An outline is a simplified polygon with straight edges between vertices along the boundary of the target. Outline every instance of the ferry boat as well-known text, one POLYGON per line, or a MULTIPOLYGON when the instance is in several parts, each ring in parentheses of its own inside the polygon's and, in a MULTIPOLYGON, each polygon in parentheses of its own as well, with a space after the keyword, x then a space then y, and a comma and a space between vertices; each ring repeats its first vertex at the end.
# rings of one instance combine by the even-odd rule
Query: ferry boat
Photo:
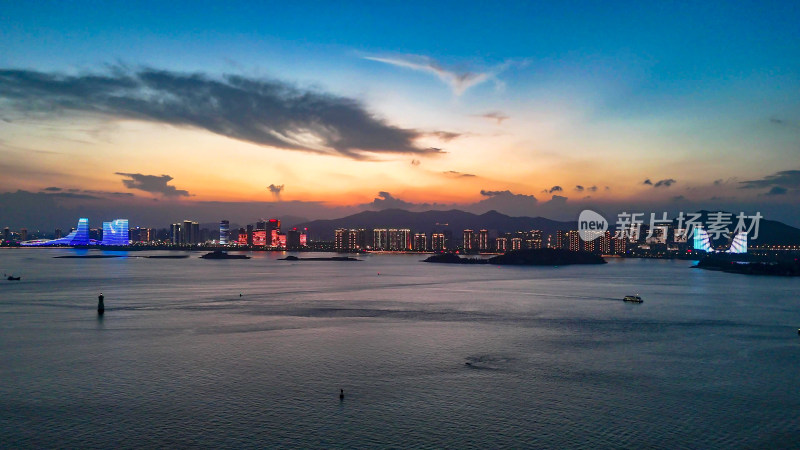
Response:
POLYGON ((626 295, 622 300, 626 302, 641 303, 643 302, 642 298, 638 295, 626 295))

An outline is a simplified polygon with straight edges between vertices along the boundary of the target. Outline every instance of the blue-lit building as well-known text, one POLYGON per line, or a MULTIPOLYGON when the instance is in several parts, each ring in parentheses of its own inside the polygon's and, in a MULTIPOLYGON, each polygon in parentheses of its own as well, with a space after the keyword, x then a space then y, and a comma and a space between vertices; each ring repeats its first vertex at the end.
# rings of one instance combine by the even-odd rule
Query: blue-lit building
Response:
POLYGON ((747 253, 747 243, 748 241, 746 232, 741 232, 737 233, 731 243, 730 247, 726 250, 722 251, 714 249, 707 231, 700 227, 696 227, 694 233, 693 246, 696 251, 701 251, 709 253, 719 253, 721 252, 733 254, 743 254, 747 253))
POLYGON ((89 245, 93 243, 89 236, 89 222, 88 218, 80 218, 76 229, 66 236, 62 238, 51 240, 40 240, 26 241, 21 243, 22 246, 44 246, 65 245, 78 246, 89 245))
POLYGON ((116 219, 110 222, 103 222, 103 238, 99 245, 118 246, 124 246, 129 244, 129 238, 128 219, 116 219))
POLYGON ((90 238, 89 219, 80 217, 77 228, 68 235, 62 238, 50 240, 43 239, 20 242, 22 246, 55 246, 59 245, 70 246, 105 245, 123 246, 129 244, 128 231, 128 219, 117 219, 111 222, 104 222, 103 227, 103 238, 101 242, 90 238))
POLYGON ((229 243, 230 225, 228 220, 223 220, 220 222, 219 241, 219 245, 228 245, 229 243))

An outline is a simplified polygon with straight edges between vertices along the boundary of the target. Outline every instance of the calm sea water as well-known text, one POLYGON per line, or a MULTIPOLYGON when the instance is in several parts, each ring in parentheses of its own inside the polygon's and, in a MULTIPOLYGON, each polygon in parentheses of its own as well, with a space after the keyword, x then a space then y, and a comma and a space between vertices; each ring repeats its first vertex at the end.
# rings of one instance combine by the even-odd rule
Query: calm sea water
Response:
POLYGON ((746 276, 690 269, 688 261, 612 260, 604 266, 540 267, 460 266, 425 264, 415 255, 365 255, 362 262, 288 262, 278 253, 253 253, 250 260, 209 261, 200 259, 166 260, 129 257, 160 252, 137 252, 118 259, 56 259, 52 256, 80 252, 66 249, 0 250, 0 270, 22 276, 19 282, 0 281, 0 447, 324 447, 472 447, 775 448, 800 446, 800 280, 746 276), (100 320, 95 311, 97 294, 104 292, 107 314, 100 320), (620 298, 639 292, 644 304, 626 304, 620 298))

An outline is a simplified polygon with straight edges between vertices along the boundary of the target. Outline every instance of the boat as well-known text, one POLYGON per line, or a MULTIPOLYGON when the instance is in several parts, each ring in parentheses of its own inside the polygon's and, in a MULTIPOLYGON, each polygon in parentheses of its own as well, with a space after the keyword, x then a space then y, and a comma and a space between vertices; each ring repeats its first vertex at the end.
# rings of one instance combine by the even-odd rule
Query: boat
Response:
POLYGON ((244 255, 231 255, 224 251, 220 250, 216 250, 199 257, 205 259, 250 259, 250 256, 244 255))
POLYGON ((643 302, 642 298, 638 295, 626 295, 622 300, 626 302, 641 303, 643 302))
POLYGON ((17 281, 21 280, 21 277, 17 276, 17 277, 12 276, 8 276, 7 279, 9 281, 17 281))

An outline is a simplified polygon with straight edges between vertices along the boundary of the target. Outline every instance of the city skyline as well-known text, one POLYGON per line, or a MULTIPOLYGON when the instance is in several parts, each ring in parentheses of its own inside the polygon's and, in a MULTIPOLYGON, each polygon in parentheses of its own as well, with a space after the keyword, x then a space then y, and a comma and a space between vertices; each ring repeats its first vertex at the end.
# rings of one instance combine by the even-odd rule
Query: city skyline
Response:
POLYGON ((620 3, 617 7, 577 2, 570 7, 511 3, 502 8, 466 4, 355 6, 319 4, 312 8, 284 5, 194 9, 188 3, 154 4, 145 2, 126 6, 65 4, 7 5, 0 58, 0 153, 0 202, 6 227, 65 225, 77 217, 125 216, 145 227, 186 216, 209 222, 224 216, 237 223, 259 216, 291 216, 310 220, 342 217, 363 210, 399 208, 415 211, 449 209, 570 220, 587 207, 612 216, 620 211, 718 210, 760 212, 768 218, 800 226, 800 106, 800 59, 797 5, 787 2, 735 5, 722 2, 699 5, 620 3))

